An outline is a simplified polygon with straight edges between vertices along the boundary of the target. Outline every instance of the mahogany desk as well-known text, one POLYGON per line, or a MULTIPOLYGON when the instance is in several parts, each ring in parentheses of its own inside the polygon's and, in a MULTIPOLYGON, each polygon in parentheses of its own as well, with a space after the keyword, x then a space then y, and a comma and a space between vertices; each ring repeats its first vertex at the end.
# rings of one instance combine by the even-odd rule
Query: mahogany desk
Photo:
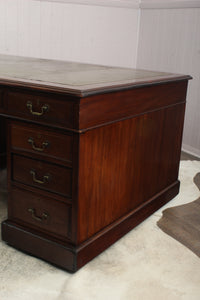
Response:
POLYGON ((7 156, 8 178, 8 219, 2 223, 2 239, 12 246, 43 259, 67 270, 73 272, 77 270, 125 234, 176 195, 179 190, 178 174, 185 105, 187 87, 189 76, 130 69, 115 68, 85 64, 5 56, 0 56, 0 113, 7 121, 7 156))

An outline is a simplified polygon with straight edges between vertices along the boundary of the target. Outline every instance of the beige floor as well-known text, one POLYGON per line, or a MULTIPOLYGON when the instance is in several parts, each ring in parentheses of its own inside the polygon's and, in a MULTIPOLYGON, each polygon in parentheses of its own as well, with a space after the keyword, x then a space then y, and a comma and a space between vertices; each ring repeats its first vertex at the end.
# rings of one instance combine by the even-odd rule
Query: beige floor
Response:
MULTIPOLYGON (((162 210, 168 207, 179 205, 193 201, 199 197, 199 191, 192 180, 196 173, 200 171, 200 161, 182 161, 180 171, 181 189, 180 194, 165 206, 150 217, 117 242, 111 247, 73 275, 52 266, 38 259, 25 254, 10 247, 0 240, 0 300, 107 300, 200 300, 200 260, 197 256, 184 246, 169 236, 164 233, 157 227, 156 223, 162 215, 162 210)), ((0 203, 0 219, 6 218, 6 193, 2 191, 0 203)))

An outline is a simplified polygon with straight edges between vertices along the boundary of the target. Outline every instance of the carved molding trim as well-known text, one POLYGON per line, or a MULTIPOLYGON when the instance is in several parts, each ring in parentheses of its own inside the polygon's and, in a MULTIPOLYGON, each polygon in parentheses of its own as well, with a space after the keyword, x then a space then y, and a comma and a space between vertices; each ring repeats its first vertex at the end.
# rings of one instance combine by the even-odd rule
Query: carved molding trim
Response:
POLYGON ((135 9, 139 8, 139 0, 35 0, 37 1, 56 2, 74 4, 86 5, 95 6, 99 6, 112 7, 131 8, 135 9))
POLYGON ((84 5, 97 6, 114 7, 125 8, 140 9, 138 8, 145 9, 161 9, 168 8, 166 9, 183 8, 200 8, 200 0, 34 0, 36 1, 55 2, 64 3, 75 4, 84 5))

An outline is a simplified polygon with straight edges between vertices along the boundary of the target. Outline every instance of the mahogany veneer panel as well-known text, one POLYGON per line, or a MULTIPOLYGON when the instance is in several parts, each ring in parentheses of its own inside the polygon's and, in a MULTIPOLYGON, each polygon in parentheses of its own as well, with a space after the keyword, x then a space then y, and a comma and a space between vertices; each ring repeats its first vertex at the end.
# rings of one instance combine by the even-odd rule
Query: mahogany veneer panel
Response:
POLYGON ((156 86, 139 87, 135 89, 113 93, 108 94, 91 96, 82 100, 80 105, 80 109, 79 128, 82 129, 99 125, 100 124, 135 116, 148 112, 179 103, 184 102, 185 100, 187 88, 187 81, 180 81, 182 82, 160 84, 156 86))
POLYGON ((8 187, 9 191, 8 212, 8 219, 2 223, 2 239, 13 246, 72 272, 77 270, 116 241, 155 211, 174 197, 179 191, 178 173, 187 87, 189 76, 139 70, 35 59, 0 56, 0 115, 7 119, 8 187))
POLYGON ((182 125, 185 105, 181 104, 148 114, 116 123, 93 130, 87 132, 80 137, 79 174, 79 213, 78 222, 79 242, 83 241, 91 236, 120 217, 134 209, 171 184, 176 181, 178 174, 178 168, 180 155, 182 132, 182 125))

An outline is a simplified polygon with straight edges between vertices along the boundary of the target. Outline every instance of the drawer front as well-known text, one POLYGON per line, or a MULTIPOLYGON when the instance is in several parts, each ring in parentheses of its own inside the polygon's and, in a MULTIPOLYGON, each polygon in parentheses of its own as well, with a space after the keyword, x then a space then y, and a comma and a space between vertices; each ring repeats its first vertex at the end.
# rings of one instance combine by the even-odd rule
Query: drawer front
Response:
POLYGON ((6 101, 8 114, 30 120, 36 121, 41 123, 45 123, 53 125, 60 125, 65 127, 72 128, 73 126, 73 102, 69 101, 64 97, 58 96, 34 94, 15 92, 11 91, 7 91, 6 96, 6 101))
POLYGON ((9 218, 16 222, 27 225, 32 228, 38 229, 52 235, 61 236, 66 238, 70 236, 71 226, 71 207, 64 203, 54 200, 50 198, 42 197, 38 194, 29 192, 16 188, 11 190, 10 204, 9 207, 9 218))
POLYGON ((15 182, 17 182, 51 192, 53 192, 71 198, 72 176, 72 172, 71 168, 67 168, 33 159, 32 159, 18 155, 13 155, 13 164, 12 177, 15 182))
POLYGON ((16 149, 26 151, 30 153, 36 153, 46 157, 52 157, 66 161, 71 162, 72 160, 72 151, 73 139, 72 135, 62 134, 56 132, 50 131, 46 131, 41 129, 37 126, 30 126, 24 125, 24 126, 16 124, 10 124, 11 138, 11 145, 12 149, 16 149))

